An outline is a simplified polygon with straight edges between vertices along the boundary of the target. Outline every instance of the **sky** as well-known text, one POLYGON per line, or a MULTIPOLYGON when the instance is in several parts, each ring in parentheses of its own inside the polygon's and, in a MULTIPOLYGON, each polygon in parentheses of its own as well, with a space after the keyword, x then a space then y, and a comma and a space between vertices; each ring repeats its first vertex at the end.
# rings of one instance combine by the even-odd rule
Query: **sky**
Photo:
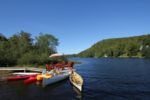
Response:
POLYGON ((113 38, 136 36, 150 33, 150 0, 0 0, 0 33, 7 37, 10 37, 14 34, 22 30, 31 33, 33 38, 39 35, 39 33, 46 33, 54 35, 55 37, 59 39, 59 45, 57 48, 58 53, 71 54, 75 54, 80 52, 90 47, 97 42, 104 39, 113 38))

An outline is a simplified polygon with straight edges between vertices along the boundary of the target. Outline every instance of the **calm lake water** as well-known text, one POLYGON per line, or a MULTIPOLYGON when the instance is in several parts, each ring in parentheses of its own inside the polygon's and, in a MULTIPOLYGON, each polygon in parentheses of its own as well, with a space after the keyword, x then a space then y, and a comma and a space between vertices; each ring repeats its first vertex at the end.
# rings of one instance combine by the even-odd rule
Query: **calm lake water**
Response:
POLYGON ((29 85, 25 85, 24 86, 23 81, 17 81, 11 82, 0 80, 0 100, 150 100, 150 59, 126 59, 104 58, 98 59, 90 58, 72 58, 72 59, 83 63, 79 64, 75 65, 76 70, 84 79, 84 83, 83 92, 81 93, 74 88, 70 83, 68 79, 65 80, 59 83, 47 86, 48 87, 43 88, 35 83, 29 85))

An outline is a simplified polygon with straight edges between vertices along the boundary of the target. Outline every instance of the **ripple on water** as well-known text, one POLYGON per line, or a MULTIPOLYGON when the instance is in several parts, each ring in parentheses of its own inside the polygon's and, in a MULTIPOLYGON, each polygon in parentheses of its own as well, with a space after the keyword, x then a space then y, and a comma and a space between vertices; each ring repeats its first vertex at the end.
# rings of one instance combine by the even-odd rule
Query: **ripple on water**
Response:
POLYGON ((103 100, 150 100, 150 73, 149 68, 150 62, 149 60, 141 59, 143 60, 137 59, 110 59, 112 58, 106 59, 94 59, 90 58, 86 59, 82 59, 78 58, 78 61, 84 62, 76 67, 78 73, 82 76, 84 80, 84 84, 82 93, 79 92, 75 90, 69 82, 69 80, 62 82, 63 83, 47 86, 46 88, 42 88, 33 84, 27 86, 23 85, 22 81, 14 82, 0 81, 0 100, 10 100, 10 98, 13 100, 51 100, 103 100))

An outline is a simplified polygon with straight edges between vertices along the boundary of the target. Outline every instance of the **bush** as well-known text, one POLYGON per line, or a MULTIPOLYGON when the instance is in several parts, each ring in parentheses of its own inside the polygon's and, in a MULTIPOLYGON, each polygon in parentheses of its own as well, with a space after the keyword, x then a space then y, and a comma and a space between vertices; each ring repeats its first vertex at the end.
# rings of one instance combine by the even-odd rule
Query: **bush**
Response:
POLYGON ((26 65, 35 64, 38 62, 38 57, 40 57, 32 52, 28 52, 30 53, 26 53, 19 59, 18 60, 18 64, 21 65, 28 64, 26 65))

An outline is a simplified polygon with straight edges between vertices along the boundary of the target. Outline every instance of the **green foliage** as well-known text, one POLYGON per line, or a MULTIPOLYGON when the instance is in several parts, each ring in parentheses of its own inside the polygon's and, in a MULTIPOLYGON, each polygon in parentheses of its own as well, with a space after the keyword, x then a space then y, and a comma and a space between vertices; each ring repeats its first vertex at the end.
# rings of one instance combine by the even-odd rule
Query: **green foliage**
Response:
POLYGON ((22 31, 16 34, 7 39, 4 35, 0 34, 0 66, 10 66, 19 64, 20 65, 28 65, 32 64, 37 65, 42 65, 52 60, 49 57, 50 54, 57 52, 56 50, 56 46, 58 46, 58 39, 53 36, 54 35, 48 34, 40 34, 39 37, 36 37, 36 41, 32 41, 35 40, 31 38, 31 34, 27 32, 22 31))
POLYGON ((56 38, 52 35, 48 34, 43 34, 41 32, 39 37, 36 37, 36 46, 38 50, 38 53, 44 53, 42 52, 47 53, 55 53, 56 51, 56 47, 58 44, 58 39, 56 38))
POLYGON ((23 54, 20 59, 19 58, 17 63, 20 65, 23 65, 36 64, 38 60, 38 57, 40 57, 33 52, 29 52, 24 54, 23 54))
POLYGON ((0 35, 0 66, 6 66, 12 62, 8 60, 10 59, 8 53, 9 55, 9 48, 8 50, 9 46, 8 39, 4 36, 1 34, 0 35))
POLYGON ((150 58, 150 39, 146 38, 142 41, 142 46, 143 44, 141 52, 142 56, 147 57, 145 58, 150 58))
POLYGON ((122 38, 110 39, 100 41, 95 44, 91 47, 86 50, 83 51, 78 54, 78 56, 83 57, 97 57, 95 58, 104 57, 150 57, 150 35, 141 35, 143 36, 138 36, 126 38, 122 38))

